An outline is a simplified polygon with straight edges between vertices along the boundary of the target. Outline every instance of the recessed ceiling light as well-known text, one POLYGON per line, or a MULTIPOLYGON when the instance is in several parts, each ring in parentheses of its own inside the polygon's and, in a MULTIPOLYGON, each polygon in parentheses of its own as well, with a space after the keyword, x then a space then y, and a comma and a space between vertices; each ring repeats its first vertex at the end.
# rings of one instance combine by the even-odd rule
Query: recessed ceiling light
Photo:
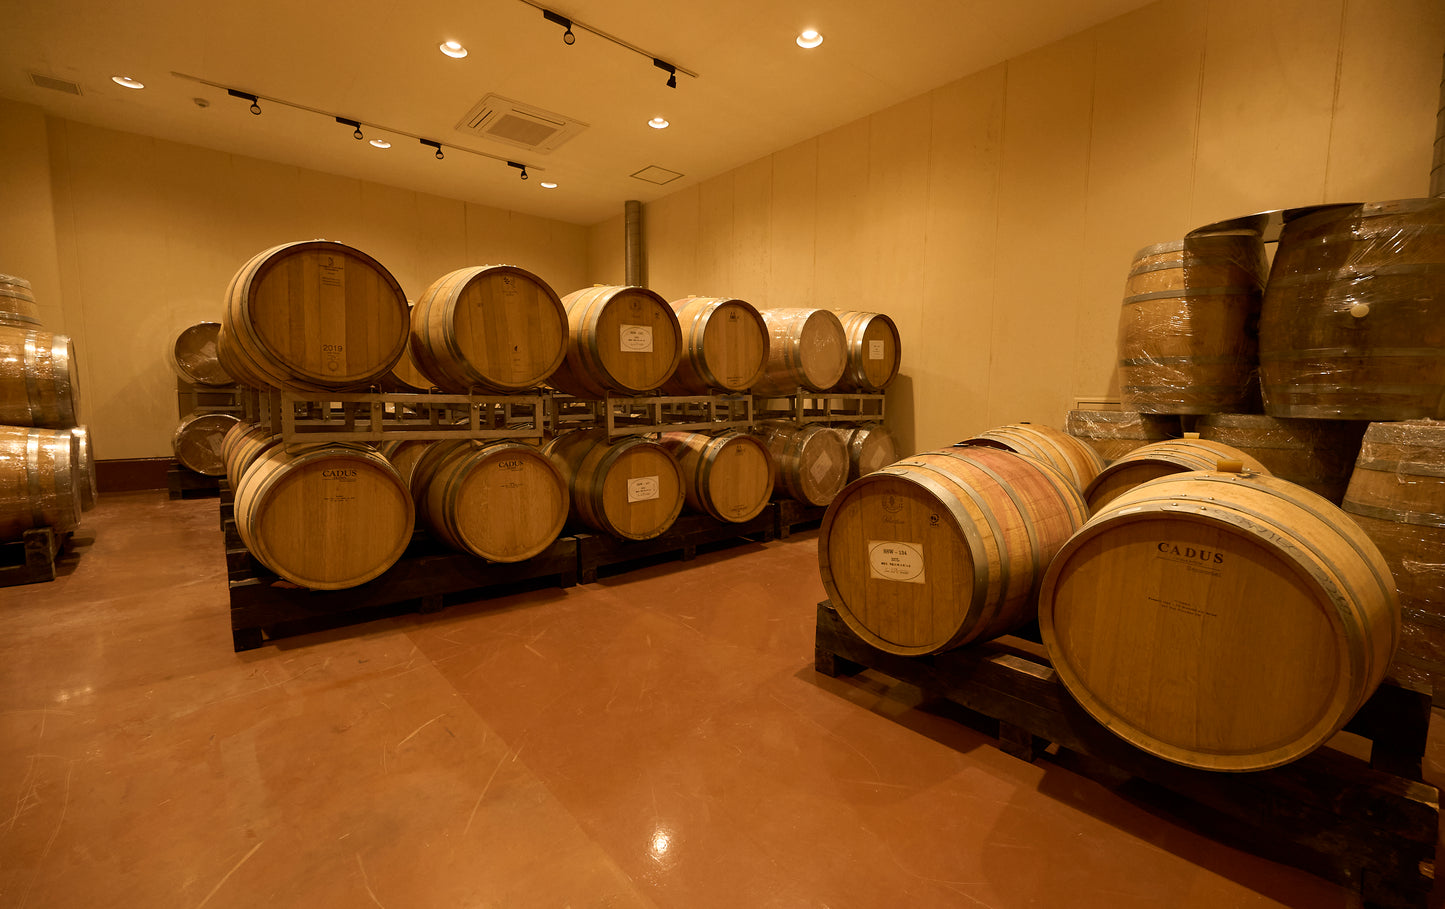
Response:
POLYGON ((540 183, 541 188, 552 189, 557 188, 558 184, 554 182, 547 182, 545 181, 540 183))
POLYGON ((798 46, 808 49, 814 48, 820 45, 823 41, 823 37, 820 33, 813 29, 806 29, 795 39, 798 46))
POLYGON ((372 139, 369 144, 376 148, 383 149, 391 147, 391 143, 382 139, 372 139))
POLYGON ((129 76, 113 76, 112 81, 121 86, 133 89, 142 89, 145 87, 143 83, 129 76))
POLYGON ((458 58, 465 58, 468 54, 468 50, 455 40, 448 40, 439 46, 440 51, 449 57, 458 58))
POLYGON ((669 126, 669 121, 662 117, 654 117, 647 122, 649 126, 655 129, 663 129, 669 126))

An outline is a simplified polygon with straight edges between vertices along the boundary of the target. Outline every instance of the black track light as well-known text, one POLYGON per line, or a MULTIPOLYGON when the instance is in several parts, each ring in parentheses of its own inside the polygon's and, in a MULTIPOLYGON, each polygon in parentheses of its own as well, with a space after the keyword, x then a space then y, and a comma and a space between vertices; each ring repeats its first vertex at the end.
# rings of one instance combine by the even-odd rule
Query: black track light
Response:
POLYGON ((528 180, 528 175, 526 169, 526 165, 524 164, 512 161, 507 161, 508 165, 512 167, 520 169, 520 178, 523 180, 528 180))
POLYGON ((442 160, 444 156, 440 143, 434 140, 420 139, 420 143, 425 146, 432 147, 435 151, 435 156, 438 160, 442 160))
POLYGON ((543 9, 542 11, 545 19, 561 26, 564 27, 563 39, 564 43, 570 46, 575 43, 576 37, 572 29, 572 21, 569 19, 549 10, 543 9))
POLYGON ((671 88, 677 88, 676 73, 676 66, 658 58, 653 58, 653 65, 669 73, 669 78, 666 85, 671 88))
POLYGON ((242 99, 247 100, 251 102, 249 109, 253 115, 260 115, 262 111, 258 103, 258 99, 256 95, 233 89, 227 89, 228 95, 242 99))
POLYGON ((336 117, 336 122, 345 125, 352 126, 355 130, 353 134, 355 139, 362 140, 364 136, 359 122, 348 118, 336 117))

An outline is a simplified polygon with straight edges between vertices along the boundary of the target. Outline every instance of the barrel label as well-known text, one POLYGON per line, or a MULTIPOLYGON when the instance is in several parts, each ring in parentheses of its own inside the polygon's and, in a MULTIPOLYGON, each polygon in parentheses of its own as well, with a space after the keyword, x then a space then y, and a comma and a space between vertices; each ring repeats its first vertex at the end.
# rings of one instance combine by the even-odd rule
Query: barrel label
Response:
POLYGON ((820 485, 825 484, 834 466, 834 460, 827 450, 820 450, 810 468, 810 472, 814 482, 820 485))
POLYGON ((622 324, 620 332, 620 347, 623 352, 640 352, 649 353, 653 351, 653 330, 651 326, 622 324))
POLYGON ((649 500, 654 500, 660 498, 660 485, 658 476, 629 478, 627 484, 627 500, 629 504, 649 500))
POLYGON ((870 340, 868 343, 868 359, 873 360, 880 360, 884 359, 885 343, 881 340, 870 340))
POLYGON ((344 287, 344 276, 345 260, 334 256, 323 256, 318 264, 320 276, 320 282, 323 286, 344 287))
POLYGON ((925 583, 925 565, 921 544, 893 541, 872 541, 868 542, 870 576, 875 579, 896 581, 921 584, 925 583))

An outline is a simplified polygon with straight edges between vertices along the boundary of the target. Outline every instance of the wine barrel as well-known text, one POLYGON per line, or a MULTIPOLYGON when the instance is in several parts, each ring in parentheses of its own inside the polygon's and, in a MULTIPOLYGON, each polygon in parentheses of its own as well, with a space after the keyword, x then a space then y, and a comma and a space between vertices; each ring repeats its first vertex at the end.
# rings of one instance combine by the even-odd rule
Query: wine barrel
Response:
POLYGON ((556 292, 540 276, 511 265, 488 265, 458 269, 440 277, 423 292, 411 314, 410 352, 421 375, 440 388, 453 393, 465 393, 474 387, 502 394, 535 388, 547 380, 563 361, 567 340, 567 314, 556 292))
POLYGON ((1091 447, 1061 430, 1042 424, 1026 422, 993 428, 957 444, 961 446, 970 445, 983 445, 1003 449, 1045 461, 1061 471, 1082 491, 1106 467, 1103 458, 1091 447))
POLYGON ((1242 467, 1258 473, 1268 474, 1269 470, 1257 459, 1238 449, 1220 442, 1200 439, 1197 433, 1188 433, 1184 438, 1145 445, 1111 463, 1083 489, 1091 513, 1095 513, 1124 491, 1147 481, 1177 473, 1216 469, 1221 462, 1238 462, 1242 467))
POLYGON ((239 422, 228 430, 222 438, 221 453, 225 474, 233 492, 238 486, 246 471, 263 452, 281 443, 281 436, 255 423, 239 422))
POLYGON ((830 390, 841 380, 848 365, 847 337, 841 321, 830 309, 780 308, 760 311, 769 331, 768 358, 762 378, 753 384, 754 394, 777 395, 791 395, 803 391, 820 392, 830 390))
POLYGON ((171 366, 181 380, 192 385, 219 386, 234 384, 234 379, 221 364, 217 347, 221 323, 205 321, 191 325, 180 331, 173 340, 169 349, 171 366))
POLYGON ((839 430, 848 453, 848 483, 899 460, 899 452, 896 440, 884 424, 877 422, 866 422, 855 427, 839 430))
POLYGON ((277 386, 307 392, 363 389, 386 376, 401 356, 408 339, 407 299, 393 276, 371 256, 338 242, 317 240, 280 245, 260 252, 243 265, 230 282, 218 345, 225 370, 243 383, 277 386))
POLYGON ((880 313, 849 311, 835 311, 844 328, 847 363, 844 372, 835 389, 846 392, 875 393, 883 391, 896 378, 901 362, 901 340, 895 324, 888 316, 880 313))
POLYGON ((774 496, 790 498, 808 505, 825 506, 831 503, 848 482, 849 456, 842 437, 836 430, 815 424, 800 425, 789 421, 764 421, 754 426, 754 433, 762 438, 776 467, 776 484, 774 496))
POLYGON ((675 372, 682 352, 682 335, 677 315, 663 298, 647 288, 601 285, 568 293, 561 301, 567 313, 568 333, 565 358, 547 382, 553 387, 579 397, 602 397, 612 393, 637 394, 661 388, 675 372))
POLYGON ((70 430, 76 441, 77 469, 75 473, 78 485, 78 497, 83 511, 90 511, 96 506, 98 491, 95 463, 91 447, 88 429, 84 427, 74 427, 70 430))
POLYGON ((0 273, 0 324, 21 326, 33 330, 39 329, 42 325, 37 304, 29 280, 0 273))
POLYGON ((278 444, 262 452, 244 474, 235 491, 234 513, 239 536, 253 556, 276 574, 300 586, 316 589, 350 588, 379 576, 394 564, 409 544, 413 532, 414 510, 412 499, 394 468, 376 450, 364 445, 335 444, 316 446, 293 454, 278 444))
POLYGON ((173 452, 180 465, 192 471, 207 476, 225 476, 226 466, 222 450, 222 442, 229 431, 241 422, 239 418, 231 414, 193 412, 182 419, 173 434, 173 452))
POLYGON ((1083 441, 1099 453, 1106 463, 1113 461, 1144 445, 1179 437, 1182 428, 1178 416, 1145 414, 1128 412, 1071 410, 1067 413, 1065 430, 1068 434, 1083 441))
POLYGON ((679 321, 682 340, 682 352, 675 373, 662 387, 668 394, 695 395, 745 392, 760 378, 767 360, 769 339, 768 327, 759 313, 750 303, 735 298, 691 296, 669 302, 679 321))
POLYGON ((0 541, 21 540, 25 531, 48 526, 61 533, 72 531, 79 525, 82 508, 78 482, 78 439, 70 430, 8 426, 0 426, 0 541))
POLYGON ((654 538, 672 527, 684 503, 683 481, 679 464, 663 446, 635 435, 608 442, 604 429, 569 431, 553 438, 541 450, 553 460, 566 479, 571 496, 572 514, 587 526, 622 539, 640 540, 654 538))
POLYGON ((1297 485, 1270 476, 1203 471, 1161 478, 1122 493, 1072 537, 1050 564, 1039 599, 1039 625, 1054 668, 1075 699, 1102 724, 1131 744, 1171 762, 1212 770, 1243 771, 1274 767, 1302 756, 1333 736, 1353 715, 1380 683, 1400 635, 1400 612, 1388 566, 1368 538, 1336 506, 1297 485))
POLYGON ((1126 283, 1118 330, 1119 378, 1124 409, 1146 413, 1183 414, 1258 411, 1256 326, 1259 318, 1261 295, 1268 271, 1261 235, 1250 230, 1207 235, 1147 247, 1136 252, 1126 283))
POLYGON ((74 348, 69 338, 64 335, 28 330, 14 326, 0 326, 0 425, 68 428, 77 425, 79 386, 74 348))
POLYGON ((765 445, 754 436, 734 431, 727 431, 715 435, 693 432, 668 432, 661 435, 659 442, 677 461, 681 470, 685 504, 692 511, 708 515, 719 521, 743 524, 758 516, 769 503, 775 483, 775 467, 765 445))
POLYGON ((1367 424, 1359 421, 1335 421, 1277 418, 1254 414, 1214 414, 1200 417, 1196 424, 1200 439, 1226 444, 1255 458, 1273 475, 1305 487, 1338 505, 1344 497, 1367 424))
POLYGON ((1084 502, 1070 480, 1047 463, 996 448, 970 447, 918 454, 854 481, 837 497, 824 516, 818 543, 820 574, 832 604, 851 629, 874 647, 901 655, 928 654, 1002 634, 1033 619, 1038 586, 1051 557, 1087 518, 1084 502))
POLYGON ((1409 199, 1324 208, 1287 221, 1281 232, 1260 320, 1260 355, 1265 409, 1271 416, 1387 421, 1445 417, 1445 320, 1439 317, 1445 302, 1445 284, 1438 275, 1445 270, 1445 199, 1409 199))
POLYGON ((386 440, 376 445, 377 449, 397 470, 399 474, 410 489, 417 464, 433 444, 433 440, 407 440, 386 440))
POLYGON ((538 449, 516 441, 504 440, 487 443, 464 440, 440 442, 430 447, 416 465, 412 486, 418 521, 449 546, 495 562, 516 562, 536 556, 554 543, 567 520, 570 497, 565 479, 553 462, 538 449))

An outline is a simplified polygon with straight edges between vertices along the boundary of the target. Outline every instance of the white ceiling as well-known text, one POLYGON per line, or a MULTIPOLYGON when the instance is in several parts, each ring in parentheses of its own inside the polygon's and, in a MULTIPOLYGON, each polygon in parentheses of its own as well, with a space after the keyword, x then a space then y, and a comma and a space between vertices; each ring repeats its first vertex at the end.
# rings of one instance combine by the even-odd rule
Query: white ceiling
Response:
POLYGON ((581 224, 593 224, 619 214, 626 199, 650 201, 1138 7, 1144 0, 737 0, 705 3, 652 0, 562 0, 547 7, 699 74, 695 79, 679 73, 676 90, 648 59, 578 28, 575 45, 564 45, 561 28, 524 0, 347 0, 242 0, 236 3, 198 3, 191 0, 21 0, 7 3, 0 43, 0 96, 38 106, 55 116, 581 224), (492 92, 589 123, 583 133, 548 155, 456 132, 454 127, 479 99, 492 92), (393 148, 377 150, 328 117, 262 101, 261 117, 220 89, 179 77, 174 72, 441 141, 448 151, 442 162, 416 141, 368 127, 366 137, 391 138, 393 148), (630 175, 653 164, 685 175, 664 187, 644 182, 630 175), (31 72, 81 84, 81 97, 32 86, 31 72), (502 162, 461 152, 462 147, 529 164, 529 181, 502 162), (821 47, 803 51, 793 39, 808 26, 824 33, 821 47), (471 51, 462 61, 441 55, 438 44, 457 39, 471 51), (109 80, 120 73, 145 82, 145 90, 124 89, 109 80), (673 123, 667 130, 651 130, 645 121, 660 114, 673 123))

